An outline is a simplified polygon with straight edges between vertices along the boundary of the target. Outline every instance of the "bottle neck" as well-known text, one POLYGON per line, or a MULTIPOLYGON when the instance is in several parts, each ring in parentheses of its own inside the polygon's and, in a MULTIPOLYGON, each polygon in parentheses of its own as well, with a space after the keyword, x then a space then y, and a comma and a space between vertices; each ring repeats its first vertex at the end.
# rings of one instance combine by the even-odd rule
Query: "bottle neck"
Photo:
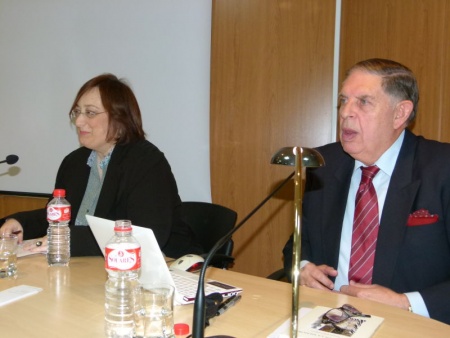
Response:
POLYGON ((131 231, 116 231, 115 234, 116 236, 121 237, 130 237, 131 235, 131 231))

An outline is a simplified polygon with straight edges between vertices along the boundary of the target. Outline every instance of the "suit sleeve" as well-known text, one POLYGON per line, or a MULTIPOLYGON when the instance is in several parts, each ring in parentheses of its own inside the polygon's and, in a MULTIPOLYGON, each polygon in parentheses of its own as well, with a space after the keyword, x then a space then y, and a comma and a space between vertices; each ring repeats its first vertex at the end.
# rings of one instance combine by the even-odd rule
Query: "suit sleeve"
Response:
POLYGON ((447 205, 446 209, 447 211, 445 217, 445 226, 447 230, 447 240, 448 244, 447 257, 449 267, 447 270, 447 279, 443 282, 423 290, 418 290, 423 298, 430 316, 432 318, 441 321, 450 325, 450 308, 449 304, 450 292, 450 205, 447 205))

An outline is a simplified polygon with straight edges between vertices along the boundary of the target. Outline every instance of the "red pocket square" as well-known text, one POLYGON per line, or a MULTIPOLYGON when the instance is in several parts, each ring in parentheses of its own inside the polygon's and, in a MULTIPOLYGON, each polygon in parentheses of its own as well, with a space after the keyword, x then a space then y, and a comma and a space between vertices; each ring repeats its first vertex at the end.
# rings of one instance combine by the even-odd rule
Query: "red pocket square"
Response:
POLYGON ((438 221, 439 217, 437 214, 430 214, 428 210, 424 209, 420 209, 409 215, 407 226, 417 226, 430 224, 434 223, 438 221))

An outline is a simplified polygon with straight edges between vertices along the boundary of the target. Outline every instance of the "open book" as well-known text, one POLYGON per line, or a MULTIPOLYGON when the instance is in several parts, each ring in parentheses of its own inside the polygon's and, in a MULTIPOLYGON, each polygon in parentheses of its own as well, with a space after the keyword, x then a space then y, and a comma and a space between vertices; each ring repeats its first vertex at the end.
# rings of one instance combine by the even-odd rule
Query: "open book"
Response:
MULTIPOLYGON (((343 338, 347 337, 356 338, 368 338, 372 336, 384 320, 383 318, 371 315, 370 317, 353 317, 347 320, 347 326, 344 330, 335 328, 332 324, 322 324, 322 316, 332 308, 318 306, 312 309, 301 308, 299 314, 298 337, 304 337, 327 338, 343 338)), ((267 337, 270 338, 286 338, 290 337, 290 330, 291 320, 289 319, 276 330, 267 337)))

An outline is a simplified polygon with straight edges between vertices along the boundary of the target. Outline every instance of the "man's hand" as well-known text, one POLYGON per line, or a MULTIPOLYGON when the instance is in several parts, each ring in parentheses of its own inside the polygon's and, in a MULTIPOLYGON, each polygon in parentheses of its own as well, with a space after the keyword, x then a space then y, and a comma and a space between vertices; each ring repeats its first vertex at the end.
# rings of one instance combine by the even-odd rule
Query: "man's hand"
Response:
POLYGON ((334 287, 334 283, 330 280, 329 276, 333 277, 337 277, 337 270, 329 266, 324 265, 317 266, 309 261, 301 270, 300 277, 300 284, 313 288, 325 290, 332 290, 334 287))
POLYGON ((340 288, 340 292, 348 295, 353 296, 364 299, 367 299, 398 307, 406 310, 410 307, 409 301, 406 295, 397 293, 392 290, 382 286, 375 284, 370 285, 362 284, 350 281, 350 285, 345 285, 340 288))

